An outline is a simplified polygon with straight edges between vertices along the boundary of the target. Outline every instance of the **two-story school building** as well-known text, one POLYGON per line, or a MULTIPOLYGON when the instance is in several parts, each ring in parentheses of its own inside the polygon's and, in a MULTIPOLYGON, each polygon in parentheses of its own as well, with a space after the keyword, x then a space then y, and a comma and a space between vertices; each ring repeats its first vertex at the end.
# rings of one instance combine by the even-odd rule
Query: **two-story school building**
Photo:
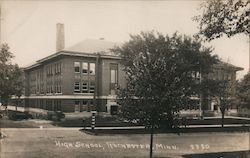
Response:
POLYGON ((125 74, 122 70, 121 66, 119 62, 122 59, 118 56, 110 55, 110 51, 103 47, 107 46, 111 48, 112 43, 100 40, 85 40, 81 45, 83 46, 96 44, 100 46, 106 52, 100 51, 95 51, 99 49, 90 48, 88 53, 85 47, 84 52, 78 51, 79 45, 69 50, 63 50, 37 61, 36 63, 24 68, 25 80, 25 91, 20 105, 24 107, 26 111, 52 111, 75 112, 91 111, 93 110, 110 112, 112 108, 114 110, 118 109, 115 101, 116 97, 115 93, 118 86, 123 87, 126 85, 125 74))

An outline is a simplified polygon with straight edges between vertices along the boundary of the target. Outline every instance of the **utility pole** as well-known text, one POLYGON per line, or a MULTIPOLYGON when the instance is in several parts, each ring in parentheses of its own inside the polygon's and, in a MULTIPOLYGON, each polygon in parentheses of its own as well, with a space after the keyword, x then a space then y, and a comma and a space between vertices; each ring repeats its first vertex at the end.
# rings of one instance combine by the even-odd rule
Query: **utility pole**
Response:
POLYGON ((200 88, 200 97, 199 110, 201 120, 203 117, 203 112, 202 109, 203 111, 202 106, 202 96, 203 98, 202 93, 201 87, 202 81, 202 76, 201 69, 201 65, 200 68, 200 72, 199 76, 200 88))

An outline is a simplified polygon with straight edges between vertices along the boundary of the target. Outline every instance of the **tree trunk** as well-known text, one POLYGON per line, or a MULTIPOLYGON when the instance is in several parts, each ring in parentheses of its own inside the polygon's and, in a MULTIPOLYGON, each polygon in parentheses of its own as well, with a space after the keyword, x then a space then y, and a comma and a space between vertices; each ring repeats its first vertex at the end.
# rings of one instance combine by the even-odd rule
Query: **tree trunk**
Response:
POLYGON ((15 109, 17 112, 18 101, 18 99, 15 105, 15 109))
POLYGON ((223 111, 222 113, 222 118, 221 123, 222 129, 224 126, 224 117, 225 113, 223 111))
POLYGON ((19 107, 21 102, 20 97, 22 96, 18 96, 18 101, 16 108, 16 112, 17 110, 17 106, 19 107))
POLYGON ((153 154, 153 137, 154 131, 154 127, 152 124, 150 131, 150 158, 152 158, 153 154))

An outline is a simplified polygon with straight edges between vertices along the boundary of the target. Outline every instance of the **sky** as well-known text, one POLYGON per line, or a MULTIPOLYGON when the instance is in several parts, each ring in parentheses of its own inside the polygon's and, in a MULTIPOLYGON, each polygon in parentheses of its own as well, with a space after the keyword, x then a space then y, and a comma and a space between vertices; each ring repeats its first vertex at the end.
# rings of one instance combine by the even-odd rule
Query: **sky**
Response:
MULTIPOLYGON (((58 0, 8 0, 0 0, 1 6, 1 42, 6 43, 10 46, 10 50, 15 56, 13 62, 22 67, 29 65, 40 59, 56 52, 56 23, 64 23, 65 31, 65 48, 69 47, 86 39, 98 39, 103 38, 106 40, 120 43, 128 41, 130 34, 137 34, 143 31, 155 31, 170 35, 176 32, 192 36, 198 32, 198 23, 192 20, 193 17, 200 14, 203 11, 199 9, 202 2, 201 0, 192 0, 140 1, 81 1, 77 0, 73 1, 67 0, 62 1, 58 0)), ((244 71, 238 72, 238 78, 241 78, 247 73, 249 64, 249 37, 241 34, 228 38, 224 37, 205 44, 207 46, 211 46, 215 49, 213 53, 217 54, 224 61, 244 68, 244 71)))

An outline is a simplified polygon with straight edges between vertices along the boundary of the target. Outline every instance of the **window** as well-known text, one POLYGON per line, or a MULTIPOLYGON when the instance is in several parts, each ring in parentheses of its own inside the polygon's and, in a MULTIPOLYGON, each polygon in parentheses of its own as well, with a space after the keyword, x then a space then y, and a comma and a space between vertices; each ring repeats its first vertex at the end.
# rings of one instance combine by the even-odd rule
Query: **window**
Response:
POLYGON ((48 110, 52 110, 52 100, 46 100, 46 108, 44 109, 48 110))
POLYGON ((110 73, 111 71, 110 75, 111 73, 111 78, 110 82, 113 83, 118 83, 118 64, 110 64, 110 73))
POLYGON ((61 93, 61 82, 60 81, 56 81, 54 85, 55 87, 53 88, 55 88, 54 92, 57 93, 61 93))
POLYGON ((117 70, 111 70, 111 83, 117 83, 117 70))
POLYGON ((88 101, 86 100, 84 100, 82 101, 83 105, 87 105, 88 103, 88 101))
POLYGON ((76 100, 75 103, 75 112, 80 112, 80 101, 76 100))
POLYGON ((58 89, 57 93, 61 93, 61 84, 58 84, 58 88, 57 91, 58 89))
POLYGON ((40 91, 41 94, 44 94, 44 86, 45 85, 41 84, 40 91))
POLYGON ((82 73, 84 74, 88 74, 88 63, 84 62, 82 64, 82 73))
POLYGON ((40 109, 43 109, 43 101, 44 100, 40 99, 40 109))
POLYGON ((53 85, 51 83, 50 88, 50 93, 53 93, 53 85))
POLYGON ((50 91, 48 83, 47 82, 46 89, 46 93, 49 93, 50 91))
POLYGON ((94 82, 90 82, 89 91, 89 93, 94 93, 95 91, 95 83, 94 82))
POLYGON ((53 76, 53 65, 48 65, 46 68, 47 77, 48 76, 53 76))
POLYGON ((81 111, 87 111, 88 109, 88 101, 87 100, 83 100, 82 102, 81 111))
POLYGON ((50 74, 52 77, 53 73, 53 68, 51 64, 50 69, 50 74))
POLYGON ((54 85, 54 92, 57 93, 58 86, 56 81, 56 83, 54 85))
POLYGON ((90 63, 89 74, 91 75, 95 75, 95 63, 90 63))
POLYGON ((115 91, 117 87, 116 88, 118 81, 118 64, 110 64, 110 94, 113 95, 115 94, 115 91))
POLYGON ((80 93, 80 83, 79 82, 75 82, 74 87, 74 92, 76 93, 80 93))
POLYGON ((74 62, 74 69, 75 73, 80 73, 80 62, 74 62))
POLYGON ((57 62, 54 67, 55 69, 55 74, 59 73, 58 72, 58 68, 57 64, 58 66, 57 62))
POLYGON ((82 85, 82 93, 88 93, 88 83, 87 82, 83 82, 82 85))
POLYGON ((49 76, 49 70, 47 66, 46 69, 46 75, 49 76))
POLYGON ((56 62, 54 66, 56 67, 54 67, 55 71, 56 76, 57 75, 60 75, 61 73, 61 63, 59 61, 57 64, 56 62))
POLYGON ((61 101, 59 100, 54 100, 54 109, 52 110, 57 111, 61 111, 61 101))
POLYGON ((61 74, 62 65, 61 61, 58 65, 58 73, 61 74))

